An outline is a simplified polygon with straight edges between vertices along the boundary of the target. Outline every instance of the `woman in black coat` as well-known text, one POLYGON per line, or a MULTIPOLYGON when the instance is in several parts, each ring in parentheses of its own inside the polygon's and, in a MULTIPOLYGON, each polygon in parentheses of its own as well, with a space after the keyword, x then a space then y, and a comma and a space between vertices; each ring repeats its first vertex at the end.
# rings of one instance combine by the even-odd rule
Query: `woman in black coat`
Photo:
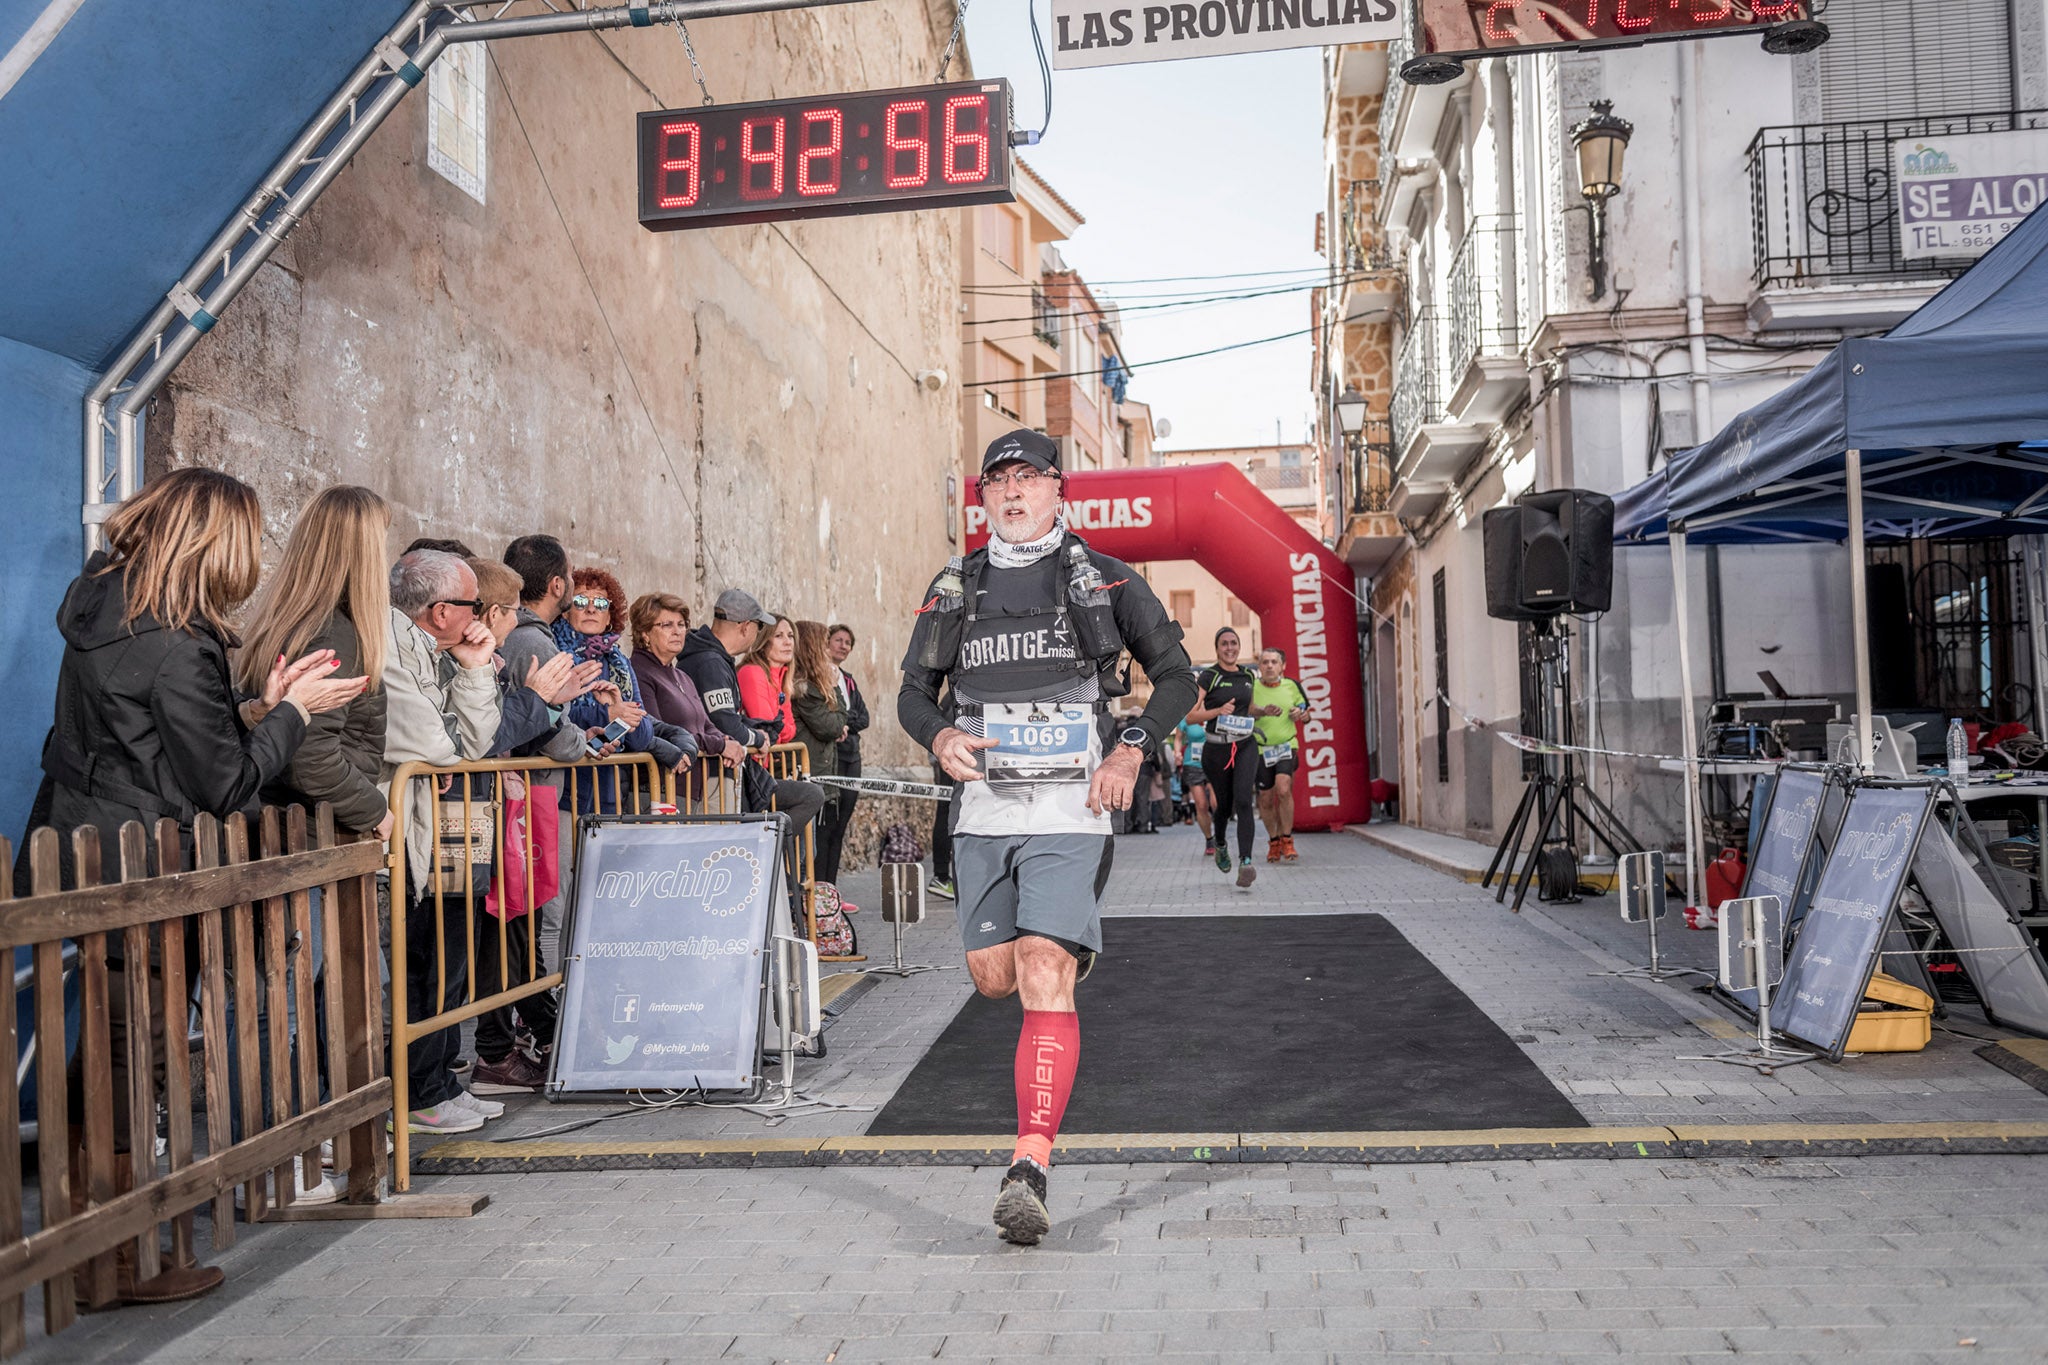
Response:
MULTIPOLYGON (((57 620, 66 645, 60 668, 54 720, 43 750, 44 777, 29 824, 56 827, 68 856, 70 831, 87 825, 99 829, 103 879, 118 876, 118 830, 127 821, 176 820, 190 856, 194 821, 201 812, 221 817, 255 806, 262 787, 285 771, 313 714, 342 707, 364 690, 365 678, 335 679, 332 651, 314 652, 289 665, 280 656, 254 699, 236 698, 227 653, 236 643, 225 617, 255 589, 260 570, 259 507, 251 489, 223 473, 188 468, 168 474, 122 506, 104 525, 110 550, 95 554, 67 592, 57 620)), ((123 1153, 129 1144, 127 963, 117 938, 108 945, 108 1059, 90 1059, 112 1072, 114 1149, 123 1153)), ((216 1267, 171 1268, 139 1285, 131 1261, 117 1265, 117 1291, 124 1301, 166 1302, 207 1293, 224 1278, 216 1267)), ((74 1143, 82 1139, 85 1057, 72 1059, 70 1083, 74 1143)), ((152 1015, 150 1054, 160 1075, 165 1049, 162 1014, 152 1015)), ((27 856, 16 865, 17 891, 26 891, 27 856)))
POLYGON ((103 875, 113 876, 120 824, 174 818, 190 843, 192 822, 202 811, 220 817, 256 807, 261 789, 287 770, 312 714, 342 707, 364 691, 365 678, 336 679, 333 651, 313 652, 288 665, 281 656, 268 671, 259 696, 240 701, 231 681, 228 651, 238 643, 225 617, 254 591, 260 570, 260 515, 254 491, 225 473, 186 468, 164 476, 125 504, 104 524, 110 551, 97 552, 68 590, 56 620, 66 643, 59 674, 54 719, 43 752, 44 780, 30 825, 50 825, 64 834, 87 824, 100 829, 103 875))

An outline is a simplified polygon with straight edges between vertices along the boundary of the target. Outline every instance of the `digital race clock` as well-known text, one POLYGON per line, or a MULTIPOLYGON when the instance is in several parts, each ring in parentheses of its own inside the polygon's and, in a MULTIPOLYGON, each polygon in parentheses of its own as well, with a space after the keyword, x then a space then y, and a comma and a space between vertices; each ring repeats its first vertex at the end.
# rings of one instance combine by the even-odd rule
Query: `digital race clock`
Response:
POLYGON ((638 117, 639 218, 645 228, 664 230, 1013 200, 1009 140, 1010 86, 1000 79, 793 100, 781 100, 641 113, 638 117))
POLYGON ((1505 52, 1593 48, 1744 32, 1764 33, 1769 51, 1806 51, 1826 38, 1825 26, 1811 22, 1807 0, 1417 0, 1419 19, 1413 73, 1404 67, 1403 77, 1443 80, 1456 75, 1458 61, 1505 52))

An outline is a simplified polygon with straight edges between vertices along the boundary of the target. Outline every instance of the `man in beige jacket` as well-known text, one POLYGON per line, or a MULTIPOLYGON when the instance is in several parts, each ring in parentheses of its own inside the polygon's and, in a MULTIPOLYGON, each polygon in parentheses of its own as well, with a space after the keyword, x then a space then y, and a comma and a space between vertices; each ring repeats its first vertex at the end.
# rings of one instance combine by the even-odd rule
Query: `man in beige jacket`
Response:
MULTIPOLYGON (((475 573, 456 555, 420 549, 402 556, 391 571, 390 635, 383 678, 387 702, 384 781, 388 785, 397 767, 409 761, 445 765, 488 756, 500 723, 499 697, 493 670, 494 639, 483 623, 475 573)), ((436 782, 422 778, 408 795, 404 843, 405 885, 393 887, 394 915, 403 904, 407 939, 404 965, 407 1018, 418 1021, 459 1005, 466 1000, 471 931, 462 887, 447 883, 443 900, 432 886, 436 782)), ((408 1110, 412 1132, 472 1132, 503 1106, 468 1095, 451 1070, 459 1049, 459 1027, 448 1027, 414 1041, 408 1055, 408 1110)), ((469 899, 481 911, 482 891, 478 888, 469 899)))

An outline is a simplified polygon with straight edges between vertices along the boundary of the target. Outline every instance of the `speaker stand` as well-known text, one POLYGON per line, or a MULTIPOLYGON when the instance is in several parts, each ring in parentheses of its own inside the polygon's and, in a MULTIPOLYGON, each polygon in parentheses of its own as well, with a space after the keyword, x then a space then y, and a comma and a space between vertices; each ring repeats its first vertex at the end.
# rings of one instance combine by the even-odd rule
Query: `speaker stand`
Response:
POLYGON ((1526 778, 1523 795, 1480 882, 1483 889, 1492 887, 1497 873, 1501 878, 1495 901, 1504 904, 1511 879, 1516 889, 1512 909, 1519 914, 1545 848, 1555 843, 1571 851, 1576 868, 1577 831, 1580 825, 1615 858, 1643 847, 1612 809, 1592 789, 1578 771, 1569 690, 1569 642, 1567 629, 1557 617, 1534 622, 1540 693, 1543 699, 1542 729, 1559 736, 1564 749, 1556 773, 1545 754, 1541 771, 1526 778))

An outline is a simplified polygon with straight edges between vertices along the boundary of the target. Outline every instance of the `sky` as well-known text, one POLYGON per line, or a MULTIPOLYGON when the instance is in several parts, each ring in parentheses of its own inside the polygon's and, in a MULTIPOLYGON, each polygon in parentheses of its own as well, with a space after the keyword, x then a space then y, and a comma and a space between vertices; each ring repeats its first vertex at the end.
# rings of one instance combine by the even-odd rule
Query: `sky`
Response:
MULTIPOLYGON (((1307 329, 1312 323, 1307 288, 1325 266, 1314 241, 1322 175, 1321 48, 1052 72, 1053 116, 1043 142, 1018 152, 1087 221, 1060 250, 1103 300, 1123 304, 1124 353, 1136 372, 1129 393, 1172 427, 1160 448, 1181 449, 1270 443, 1302 440, 1313 410, 1308 335, 1200 359, 1151 366, 1147 361, 1307 329), (1192 298, 1284 288, 1263 298, 1188 306, 1192 298), (1180 275, 1205 278, 1135 284, 1180 275)), ((1023 0, 982 0, 967 11, 966 40, 976 77, 1006 76, 1014 85, 1016 126, 1035 129, 1043 122, 1044 94, 1023 0)), ((1032 0, 1050 53, 1049 0, 1032 0)))

